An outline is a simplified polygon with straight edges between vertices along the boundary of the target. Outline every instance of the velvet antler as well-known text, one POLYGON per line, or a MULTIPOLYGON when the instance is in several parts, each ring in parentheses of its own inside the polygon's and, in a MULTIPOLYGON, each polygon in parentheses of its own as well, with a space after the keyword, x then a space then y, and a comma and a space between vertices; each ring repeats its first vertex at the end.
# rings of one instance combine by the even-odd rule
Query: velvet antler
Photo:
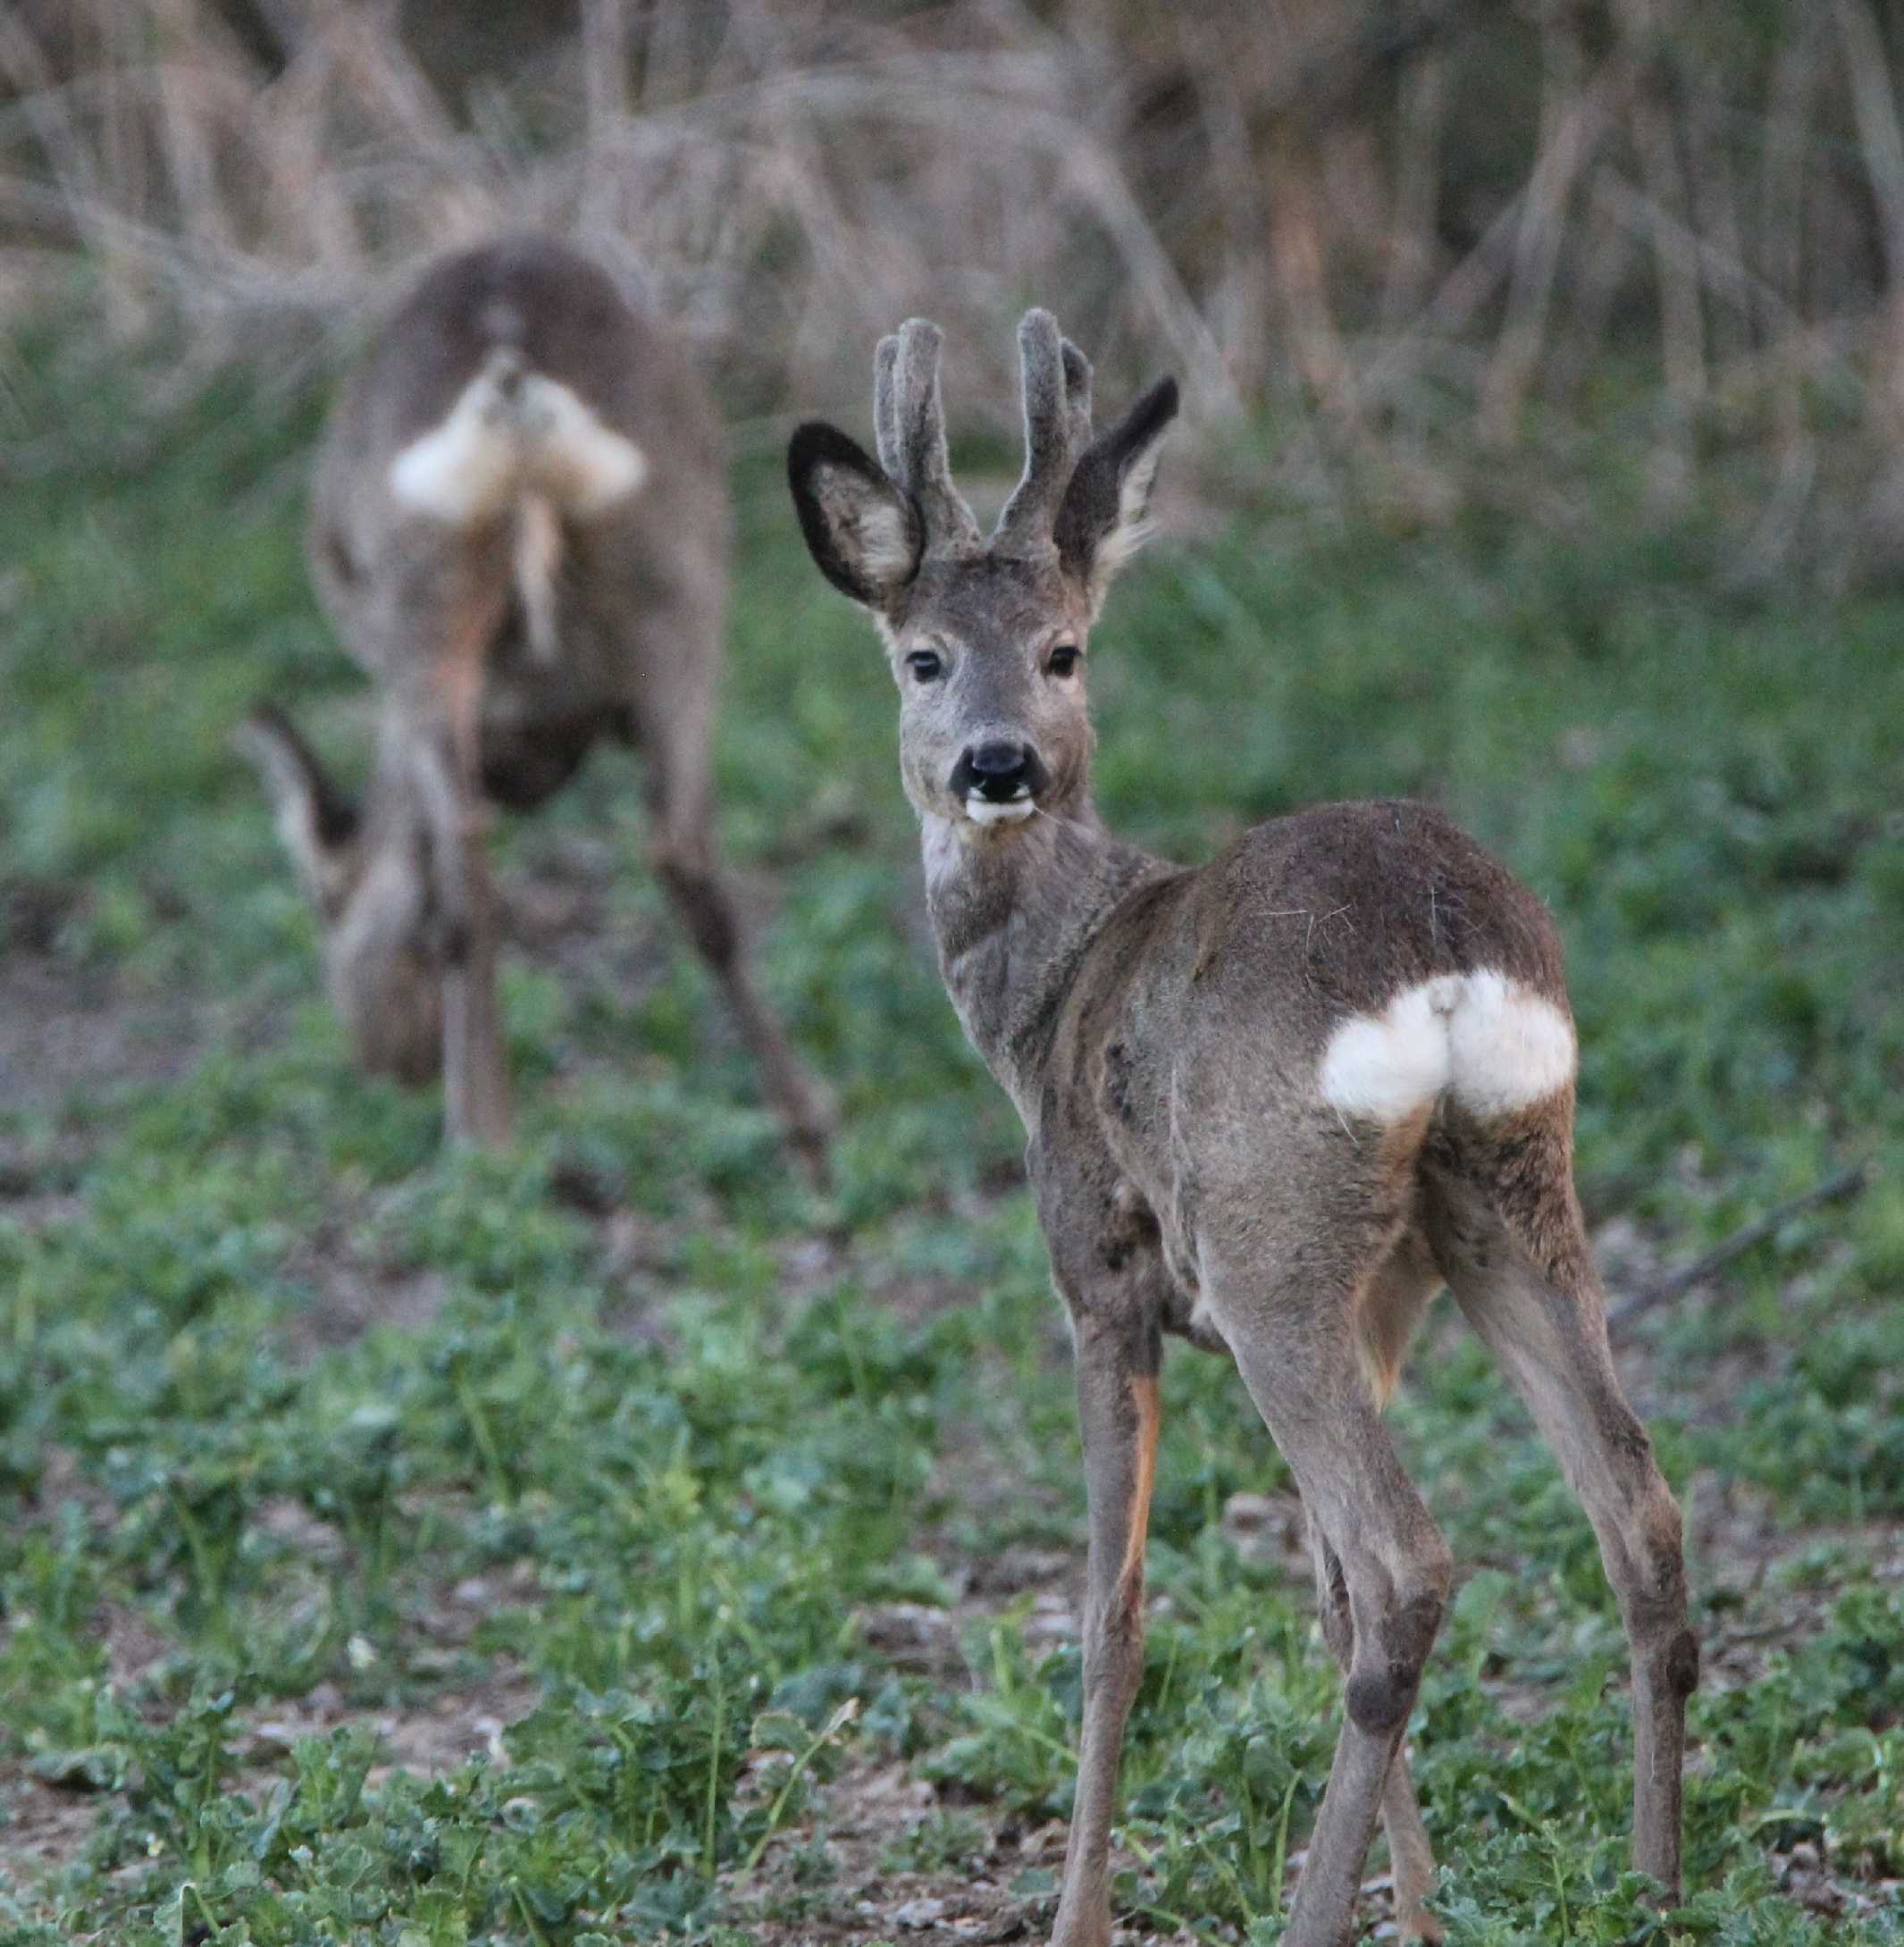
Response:
POLYGON ((877 352, 874 415, 878 455, 882 466, 918 508, 924 521, 927 553, 964 553, 983 545, 976 520, 952 482, 939 381, 941 331, 926 319, 912 319, 902 325, 898 334, 882 340, 877 352))

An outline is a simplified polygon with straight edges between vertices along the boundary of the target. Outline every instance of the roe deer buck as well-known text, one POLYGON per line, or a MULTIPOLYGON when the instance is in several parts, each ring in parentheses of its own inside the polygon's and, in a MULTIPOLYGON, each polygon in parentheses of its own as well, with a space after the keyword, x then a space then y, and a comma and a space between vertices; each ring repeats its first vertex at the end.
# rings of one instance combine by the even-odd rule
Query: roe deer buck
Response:
POLYGON ((449 1133, 485 1143, 507 1137, 508 1093, 495 986, 499 919, 482 843, 490 802, 528 810, 564 785, 602 735, 637 744, 644 757, 654 865, 692 940, 721 982, 793 1144, 817 1167, 826 1136, 822 1104, 750 978, 734 906, 717 864, 709 753, 724 624, 728 506, 712 402, 673 338, 631 306, 599 264, 553 240, 520 237, 449 257, 428 271, 358 365, 331 416, 318 467, 308 539, 312 578, 348 650, 378 682, 383 708, 377 767, 362 811, 348 805, 281 712, 259 709, 244 733, 278 805, 279 825, 323 920, 327 984, 362 1067, 416 1081, 443 1071, 449 1133))
POLYGON ((1230 1354, 1293 1473, 1306 1509, 1325 1637, 1346 1673, 1346 1721, 1290 1913, 1289 1947, 1334 1947, 1346 1939, 1377 1817, 1386 1823, 1403 1934, 1434 1941, 1433 1859, 1401 1747, 1450 1583, 1450 1553, 1399 1464, 1380 1415, 1424 1305, 1444 1280, 1525 1399, 1592 1520, 1631 1643, 1635 1728, 1634 1859, 1670 1900, 1679 1890, 1682 1725, 1699 1657, 1687 1621, 1679 1510, 1616 1381, 1571 1169, 1575 1042, 1556 931, 1542 904, 1432 808, 1403 801, 1323 806, 1259 827, 1200 869, 1162 862, 1105 831, 1090 798, 1085 643, 1114 571, 1137 541, 1176 387, 1166 378, 1093 441, 1088 363, 1039 310, 1019 330, 1027 466, 994 533, 985 539, 949 476, 933 325, 915 320, 878 347, 875 393, 877 462, 830 424, 802 425, 789 448, 790 483, 807 541, 822 573, 875 616, 900 686, 902 780, 922 823, 927 894, 945 981, 969 1037, 1021 1112, 1036 1204, 1073 1331, 1089 1509, 1081 1755, 1055 1938, 1061 1947, 1102 1947, 1109 1934, 1108 1855, 1120 1741, 1141 1669, 1143 1557, 1159 1424, 1161 1334, 1230 1354))

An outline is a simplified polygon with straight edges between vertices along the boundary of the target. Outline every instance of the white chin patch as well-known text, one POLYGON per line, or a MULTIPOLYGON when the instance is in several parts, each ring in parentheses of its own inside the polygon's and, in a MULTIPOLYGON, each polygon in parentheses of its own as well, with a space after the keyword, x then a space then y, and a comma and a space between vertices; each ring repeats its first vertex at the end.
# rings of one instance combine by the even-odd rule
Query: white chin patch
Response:
POLYGON ((964 801, 965 812, 970 821, 983 827, 1022 822, 1034 815, 1037 806, 1028 793, 1020 797, 1002 802, 968 794, 964 801))

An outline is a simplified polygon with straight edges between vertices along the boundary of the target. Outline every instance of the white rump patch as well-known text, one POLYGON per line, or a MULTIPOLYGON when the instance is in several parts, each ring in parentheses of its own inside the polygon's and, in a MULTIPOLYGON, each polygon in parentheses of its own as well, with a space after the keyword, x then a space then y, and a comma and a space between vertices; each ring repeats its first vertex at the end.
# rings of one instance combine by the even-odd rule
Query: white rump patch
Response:
POLYGON ((492 371, 487 371, 466 390, 444 420, 401 450, 389 466, 389 483, 393 496, 405 505, 460 527, 498 514, 515 492, 520 468, 519 445, 513 422, 513 401, 503 390, 492 371))
POLYGON ((983 827, 1024 821, 1033 816, 1037 807, 1028 793, 1022 796, 1002 801, 969 794, 964 801, 965 814, 974 823, 983 827))
POLYGON ((1466 977, 1466 994, 1448 1018, 1453 1091, 1458 1103, 1479 1116, 1504 1113, 1556 1093, 1573 1080, 1577 1067, 1577 1046, 1573 1025, 1565 1012, 1494 970, 1481 970, 1466 977))
POLYGON ((1446 1092, 1464 1109, 1483 1118, 1506 1114, 1556 1094, 1573 1078, 1577 1047, 1571 1021, 1556 1005, 1492 969, 1439 976, 1404 990, 1379 1014, 1353 1016, 1338 1026, 1326 1049, 1318 1078, 1322 1097, 1340 1113, 1385 1123, 1398 1122, 1430 1106, 1446 1092))
POLYGON ((571 388, 538 374, 523 375, 517 354, 499 351, 440 424, 398 453, 387 474, 391 492, 403 504, 460 527, 495 516, 525 491, 540 494, 562 512, 587 517, 637 491, 647 476, 648 460, 639 446, 603 423, 571 388))
POLYGON ((541 376, 530 376, 522 385, 520 417, 526 443, 530 484, 566 510, 586 517, 639 490, 648 474, 647 456, 633 441, 604 424, 578 395, 566 386, 541 376))

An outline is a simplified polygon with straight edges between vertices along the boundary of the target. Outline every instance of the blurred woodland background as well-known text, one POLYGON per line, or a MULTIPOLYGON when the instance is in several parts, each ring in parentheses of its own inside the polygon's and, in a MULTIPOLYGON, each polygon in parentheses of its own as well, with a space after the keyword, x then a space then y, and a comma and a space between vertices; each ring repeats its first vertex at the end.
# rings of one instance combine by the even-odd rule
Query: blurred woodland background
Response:
POLYGON ((1616 449, 1656 515, 1722 497, 1737 578, 1772 577, 1799 558, 1839 575, 1904 560, 1904 17, 1882 0, 1229 0, 1184 8, 1124 0, 876 0, 360 4, 346 0, 15 0, 0 22, 0 279, 11 305, 65 299, 171 355, 177 388, 236 357, 291 364, 351 330, 419 254, 515 222, 574 229, 648 276, 658 306, 696 337, 742 415, 858 395, 868 344, 898 316, 927 308, 947 326, 963 367, 952 409, 1010 423, 1009 319, 1036 296, 1115 369, 1171 363, 1199 418, 1272 414, 1279 475, 1303 504, 1431 524, 1489 501, 1568 518, 1589 461, 1616 449))
MULTIPOLYGON (((1704 1677, 1691 1707, 1684 1908, 1661 1918, 1626 1869, 1631 1754, 1623 1643, 1590 1532, 1519 1406, 1448 1305, 1431 1316, 1389 1419, 1461 1570, 1411 1732, 1451 1947, 1904 1947, 1904 8, 1887 0, 0 0, 0 1947, 609 1947, 1039 1941, 1050 1926, 1074 1770, 1084 1514, 1069 1355, 1009 1104, 965 1045, 923 930, 916 828, 896 777, 893 690, 870 632, 807 558, 779 457, 793 421, 820 413, 867 437, 874 340, 914 312, 944 324, 957 472, 980 501, 1019 467, 1012 325, 1043 302, 1098 362, 1102 410, 1170 365, 1189 398, 1163 462, 1157 538, 1113 592, 1089 655, 1106 819, 1163 855, 1204 860, 1251 823, 1331 796, 1434 798, 1548 900, 1564 937, 1581 1049, 1578 1169, 1628 1388, 1682 1500, 1704 1677), (369 763, 375 699, 316 611, 301 547, 313 449, 339 369, 423 256, 513 223, 579 231, 691 335, 731 424, 735 541, 718 766, 722 828, 769 994, 841 1109, 829 1191, 791 1175, 749 1065, 648 869, 639 755, 606 748, 534 818, 498 821, 505 1022, 522 1120, 506 1153, 446 1149, 437 1095, 356 1075, 320 984, 317 930, 231 730, 261 695, 284 702, 348 785, 369 763)), ((1148 1657, 1127 1759, 1114 1895, 1126 1941, 1270 1947, 1324 1776, 1341 1683, 1317 1631, 1295 1490, 1229 1365, 1172 1353, 1151 1533, 1148 1657)))

